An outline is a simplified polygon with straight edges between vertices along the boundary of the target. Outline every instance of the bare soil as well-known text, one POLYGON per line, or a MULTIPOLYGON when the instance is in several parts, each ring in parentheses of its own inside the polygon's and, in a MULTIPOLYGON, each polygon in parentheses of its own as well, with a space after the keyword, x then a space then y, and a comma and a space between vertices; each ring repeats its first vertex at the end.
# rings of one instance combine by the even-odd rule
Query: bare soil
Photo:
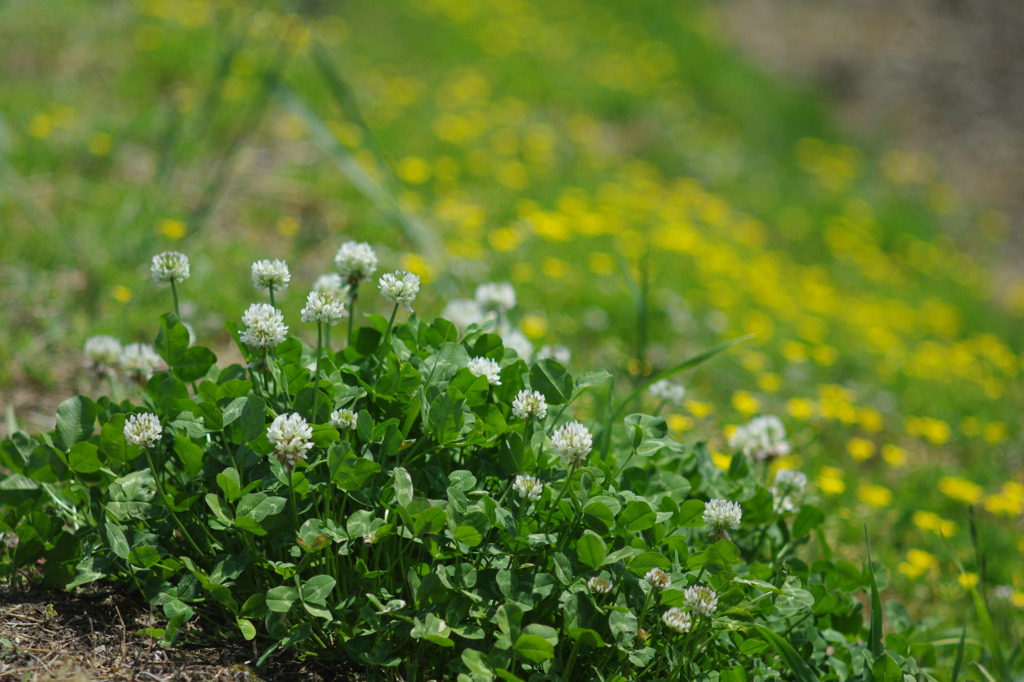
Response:
POLYGON ((285 682, 343 680, 359 679, 349 670, 321 667, 314 661, 301 661, 288 651, 275 656, 258 672, 254 667, 257 657, 251 645, 242 641, 212 642, 199 631, 191 630, 183 644, 171 649, 161 648, 153 638, 138 633, 148 627, 159 627, 161 613, 152 611, 148 604, 113 587, 105 586, 81 589, 72 593, 34 590, 24 591, 8 584, 0 586, 0 681, 52 682, 62 680, 75 682, 110 681, 191 682, 198 681, 231 682, 285 682))
POLYGON ((939 162, 942 177, 958 186, 968 200, 1007 212, 1017 246, 1024 245, 1024 7, 1016 0, 729 0, 719 5, 725 30, 736 46, 758 64, 779 75, 824 89, 830 95, 838 116, 851 130, 870 136, 881 134, 893 147, 932 154, 939 162))

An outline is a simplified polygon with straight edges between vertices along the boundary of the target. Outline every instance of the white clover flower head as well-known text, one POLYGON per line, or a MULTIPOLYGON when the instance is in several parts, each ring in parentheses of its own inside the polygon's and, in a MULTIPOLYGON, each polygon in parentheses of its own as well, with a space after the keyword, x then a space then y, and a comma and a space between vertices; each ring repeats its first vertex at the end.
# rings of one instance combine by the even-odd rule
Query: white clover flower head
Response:
POLYGON ((389 302, 402 304, 408 312, 412 312, 411 304, 415 299, 419 291, 420 281, 419 277, 412 272, 397 271, 393 273, 387 273, 380 278, 378 286, 383 297, 389 302))
POLYGON ((528 361, 533 354, 534 349, 533 345, 522 331, 518 329, 513 329, 503 335, 503 344, 506 349, 510 349, 515 351, 518 357, 528 361))
POLYGON ((756 461, 762 461, 790 453, 791 447, 787 440, 784 427, 780 419, 773 415, 763 415, 755 418, 746 424, 738 427, 729 439, 729 446, 739 450, 756 461))
POLYGON ((273 260, 262 260, 254 262, 252 266, 252 280, 255 287, 259 289, 266 289, 274 291, 279 291, 285 289, 290 281, 291 277, 286 261, 278 259, 273 260))
POLYGON ((130 444, 149 448, 156 444, 162 438, 162 428, 158 416, 151 413, 131 414, 125 424, 123 431, 126 441, 130 444))
POLYGON ((170 251, 154 255, 151 264, 151 277, 157 283, 163 285, 182 282, 190 277, 190 263, 188 257, 180 252, 170 251))
POLYGON ((694 585, 687 588, 684 592, 684 600, 687 607, 693 612, 709 618, 715 611, 717 607, 717 596, 713 590, 705 586, 694 585))
POLYGON ((776 507, 782 512, 787 512, 795 510, 804 492, 808 482, 808 478, 803 472, 789 469, 780 469, 776 474, 773 485, 770 489, 774 499, 776 507))
POLYGON ((691 621, 689 613, 681 610, 677 607, 672 607, 663 614, 662 619, 665 625, 679 634, 685 634, 689 632, 691 628, 691 621))
POLYGON ((455 299, 448 302, 441 314, 442 318, 451 322, 463 332, 472 324, 482 325, 494 319, 492 315, 486 313, 480 304, 474 300, 462 299, 455 299))
POLYGON ((331 293, 313 290, 308 294, 306 304, 301 313, 301 321, 309 323, 314 322, 334 326, 346 313, 344 305, 338 297, 331 293))
POLYGON ((561 458, 566 467, 577 466, 583 462, 591 450, 593 442, 591 433, 585 426, 576 421, 571 421, 557 428, 551 438, 552 448, 561 458))
POLYGON ((323 292, 330 293, 340 299, 344 299, 347 295, 348 291, 348 286, 339 274, 335 273, 329 273, 319 276, 312 286, 313 290, 323 292))
POLYGON ((536 360, 549 359, 553 359, 561 365, 566 366, 571 362, 571 352, 566 346, 555 344, 543 345, 536 354, 536 360))
POLYGON ((529 501, 536 501, 540 499, 543 491, 543 485, 538 478, 529 475, 517 475, 513 483, 513 488, 519 497, 529 501))
POLYGON ((331 413, 330 421, 331 425, 340 430, 354 430, 357 426, 358 416, 353 410, 344 408, 336 410, 331 413))
POLYGON ((515 291, 511 284, 505 283, 490 282, 479 285, 475 292, 475 298, 476 302, 486 309, 502 312, 508 311, 516 306, 517 300, 515 291))
POLYGON ((91 368, 99 375, 106 375, 112 367, 118 364, 122 353, 122 347, 120 341, 112 336, 102 335, 95 335, 86 340, 83 348, 83 352, 91 368))
POLYGON ((501 385, 500 374, 500 365, 495 361, 488 358, 480 357, 470 359, 467 365, 467 369, 476 377, 486 377, 488 384, 494 386, 501 385))
POLYGON ((292 468, 301 459, 306 459, 306 454, 313 446, 312 439, 312 429, 303 417, 297 413, 282 414, 275 418, 267 432, 268 439, 275 445, 274 453, 283 464, 292 468))
POLYGON ((516 418, 524 420, 534 417, 540 420, 546 418, 547 408, 545 396, 538 391, 524 389, 519 391, 512 403, 512 413, 516 418))
POLYGON ((275 347, 285 340, 289 328, 284 323, 283 314, 275 307, 265 303, 257 303, 250 306, 243 315, 242 320, 246 328, 239 336, 242 342, 254 349, 263 350, 275 347))
POLYGON ((161 363, 161 358, 150 345, 141 343, 132 343, 123 347, 118 363, 131 379, 143 383, 151 377, 161 363))
POLYGON ((648 393, 653 399, 677 405, 681 403, 685 395, 685 387, 665 380, 660 380, 650 385, 647 390, 648 393))
POLYGON ((606 594, 611 591, 613 584, 605 578, 601 577, 592 577, 587 582, 588 587, 592 593, 601 595, 606 594))
POLYGON ((702 518, 711 528, 712 534, 722 538, 729 538, 728 530, 739 528, 742 512, 740 505, 735 502, 723 499, 715 498, 706 502, 702 518))
POLYGON ((647 582, 654 588, 661 590, 669 588, 671 584, 671 578, 665 571, 659 568, 652 568, 645 574, 644 579, 647 582))
POLYGON ((343 244, 335 255, 334 260, 342 278, 351 286, 356 286, 362 281, 368 279, 377 269, 378 259, 373 249, 368 243, 350 241, 343 244))

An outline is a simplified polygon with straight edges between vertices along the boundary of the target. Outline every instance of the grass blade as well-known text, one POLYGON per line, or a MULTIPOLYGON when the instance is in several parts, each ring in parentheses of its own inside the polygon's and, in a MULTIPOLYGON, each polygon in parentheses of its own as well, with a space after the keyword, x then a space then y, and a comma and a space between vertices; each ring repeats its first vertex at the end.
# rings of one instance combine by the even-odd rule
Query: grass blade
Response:
POLYGON ((967 630, 971 614, 968 614, 967 620, 964 624, 957 648, 954 664, 951 674, 951 682, 958 682, 958 680, 963 663, 967 630))
POLYGON ((872 563, 870 545, 866 524, 864 528, 868 560, 868 572, 871 597, 871 608, 869 634, 869 649, 873 657, 877 658, 884 650, 882 639, 882 608, 872 563))
POLYGON ((792 646, 788 641, 770 629, 755 623, 753 626, 757 631, 776 651, 793 673, 798 682, 819 682, 819 677, 809 668, 804 659, 792 646))

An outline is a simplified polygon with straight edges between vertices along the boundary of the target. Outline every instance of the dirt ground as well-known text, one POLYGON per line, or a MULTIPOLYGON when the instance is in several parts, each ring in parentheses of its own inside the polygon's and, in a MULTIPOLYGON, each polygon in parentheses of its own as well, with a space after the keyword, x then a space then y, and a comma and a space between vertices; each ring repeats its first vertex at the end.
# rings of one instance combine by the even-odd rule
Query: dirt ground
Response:
POLYGON ((840 120, 855 134, 871 136, 881 133, 896 148, 930 153, 939 161, 941 176, 959 187, 968 201, 998 208, 1009 215, 1014 243, 1024 246, 1024 10, 1016 0, 728 0, 719 5, 725 30, 736 46, 760 65, 781 76, 823 88, 830 95, 840 120))
POLYGON ((251 646, 241 641, 226 643, 188 642, 172 649, 163 649, 151 638, 137 633, 151 624, 159 628, 159 611, 154 614, 143 600, 133 598, 114 588, 83 588, 73 593, 23 590, 4 584, 0 588, 0 681, 51 682, 67 680, 73 682, 109 681, 190 682, 277 682, 355 680, 350 672, 338 669, 322 669, 313 662, 300 661, 287 652, 273 657, 259 673, 253 667, 256 657, 251 646))

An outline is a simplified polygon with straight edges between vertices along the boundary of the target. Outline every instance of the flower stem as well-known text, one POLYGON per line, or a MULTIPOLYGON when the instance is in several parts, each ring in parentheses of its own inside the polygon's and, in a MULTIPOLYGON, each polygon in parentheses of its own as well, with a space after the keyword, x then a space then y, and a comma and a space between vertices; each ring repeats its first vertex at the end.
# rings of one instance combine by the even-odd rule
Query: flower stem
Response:
POLYGON ((323 341, 323 326, 322 322, 317 322, 318 332, 318 337, 317 356, 316 369, 314 377, 314 398, 312 418, 312 423, 316 423, 318 419, 318 409, 320 394, 319 384, 320 378, 323 341))
POLYGON ((157 490, 163 503, 177 526, 196 552, 198 557, 206 556, 207 554, 200 549, 182 523, 168 500, 156 468, 155 468, 151 453, 149 448, 143 448, 146 456, 147 462, 153 475, 157 490))
POLYGON ((352 343, 353 326, 355 314, 355 308, 354 308, 357 297, 357 291, 358 293, 357 285, 353 285, 351 294, 349 300, 348 330, 346 340, 346 346, 352 343))
POLYGON ((176 290, 176 286, 173 276, 170 280, 170 283, 173 299, 175 313, 177 316, 180 322, 181 318, 178 295, 176 290))
POLYGON ((297 510, 297 506, 295 497, 293 476, 294 474, 294 468, 290 466, 286 465, 287 469, 289 486, 289 494, 292 510, 293 521, 295 526, 296 537, 300 529, 300 525, 297 510))
POLYGON ((379 360, 382 365, 386 354, 389 338, 397 313, 400 304, 396 302, 389 320, 388 325, 383 340, 382 340, 379 360))
POLYGON ((270 302, 271 306, 276 308, 275 300, 274 295, 274 288, 275 287, 272 286, 268 287, 270 302))
POLYGON ((568 470, 566 479, 564 484, 556 499, 548 509, 548 513, 545 522, 545 533, 549 529, 554 509, 557 508, 558 504, 564 496, 570 484, 572 476, 576 468, 576 465, 572 465, 568 470))

